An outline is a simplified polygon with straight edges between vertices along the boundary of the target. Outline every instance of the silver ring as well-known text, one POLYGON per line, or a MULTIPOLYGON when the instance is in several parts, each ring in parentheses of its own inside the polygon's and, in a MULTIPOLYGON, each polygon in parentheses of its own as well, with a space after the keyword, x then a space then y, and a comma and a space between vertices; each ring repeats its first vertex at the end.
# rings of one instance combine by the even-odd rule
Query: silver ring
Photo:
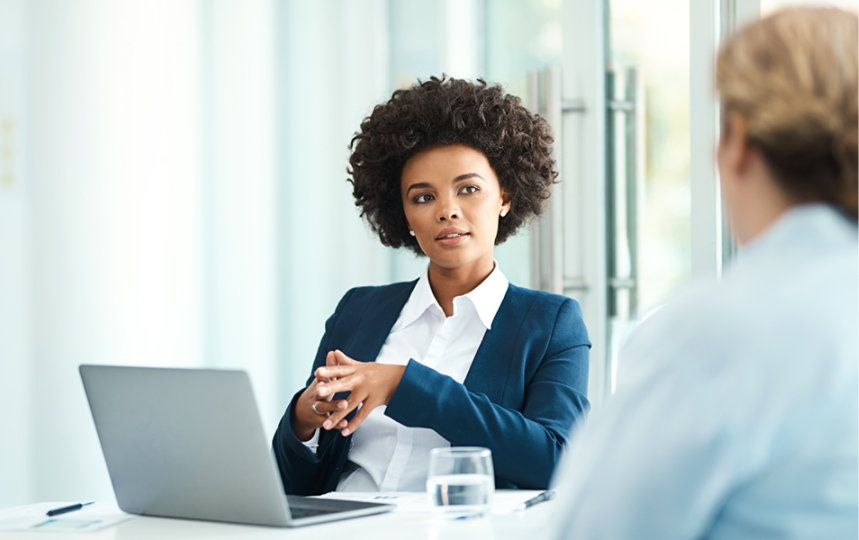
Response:
POLYGON ((317 408, 318 401, 317 401, 312 404, 312 409, 316 414, 321 415, 327 416, 327 413, 320 411, 317 408))

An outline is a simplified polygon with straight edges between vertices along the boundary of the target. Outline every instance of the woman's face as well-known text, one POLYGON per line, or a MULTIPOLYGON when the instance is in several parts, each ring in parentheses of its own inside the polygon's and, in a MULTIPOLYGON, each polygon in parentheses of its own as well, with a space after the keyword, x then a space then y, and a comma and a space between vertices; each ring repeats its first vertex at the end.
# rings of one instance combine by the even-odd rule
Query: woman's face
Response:
POLYGON ((497 176, 483 153, 468 146, 456 144, 427 149, 411 157, 404 165, 401 176, 401 193, 406 219, 422 250, 430 258, 430 267, 447 270, 464 270, 470 274, 487 274, 492 271, 495 241, 497 234, 499 216, 509 210, 510 203, 505 193, 501 190, 497 176))

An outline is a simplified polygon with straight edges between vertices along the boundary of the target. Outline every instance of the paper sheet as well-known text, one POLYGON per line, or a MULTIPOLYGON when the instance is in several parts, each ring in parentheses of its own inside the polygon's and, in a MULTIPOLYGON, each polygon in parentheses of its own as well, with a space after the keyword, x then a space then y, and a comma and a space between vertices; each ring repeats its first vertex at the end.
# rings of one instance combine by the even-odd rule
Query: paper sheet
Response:
POLYGON ((81 509, 52 517, 46 516, 46 511, 70 505, 80 501, 35 503, 34 504, 0 509, 0 531, 25 531, 86 532, 93 531, 114 525, 135 517, 124 513, 112 502, 99 502, 86 506, 81 509))
MULTIPOLYGON (((396 505, 395 513, 430 513, 434 510, 426 493, 422 492, 329 492, 319 497, 324 498, 341 499, 392 504, 396 505)), ((539 491, 527 490, 496 490, 494 494, 491 508, 489 513, 493 515, 502 515, 514 512, 519 504, 539 493, 539 491)))

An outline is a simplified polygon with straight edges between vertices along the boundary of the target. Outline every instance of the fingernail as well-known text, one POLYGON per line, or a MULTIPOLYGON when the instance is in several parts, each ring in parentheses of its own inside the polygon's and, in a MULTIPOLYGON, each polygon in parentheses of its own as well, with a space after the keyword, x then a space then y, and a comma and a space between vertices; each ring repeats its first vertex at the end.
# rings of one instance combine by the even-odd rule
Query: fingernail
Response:
POLYGON ((327 393, 327 389, 325 386, 321 386, 321 385, 317 387, 317 392, 319 395, 323 395, 327 393))
POLYGON ((333 423, 329 420, 328 420, 323 423, 323 428, 327 430, 331 428, 332 424, 333 423))
POLYGON ((350 430, 347 428, 345 429, 343 429, 341 433, 343 434, 341 435, 345 437, 348 436, 350 434, 350 430))
POLYGON ((347 407, 347 403, 344 401, 340 401, 342 402, 338 402, 337 407, 340 409, 344 409, 347 407))

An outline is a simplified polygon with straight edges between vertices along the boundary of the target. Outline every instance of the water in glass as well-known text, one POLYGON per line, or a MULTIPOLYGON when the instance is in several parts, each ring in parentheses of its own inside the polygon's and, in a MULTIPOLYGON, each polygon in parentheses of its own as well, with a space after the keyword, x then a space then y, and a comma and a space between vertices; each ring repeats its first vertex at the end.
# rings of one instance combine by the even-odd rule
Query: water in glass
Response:
POLYGON ((445 512, 464 513, 483 513, 488 510, 494 490, 494 476, 490 449, 476 447, 433 448, 430 455, 429 475, 427 481, 427 490, 431 503, 437 508, 445 512))

